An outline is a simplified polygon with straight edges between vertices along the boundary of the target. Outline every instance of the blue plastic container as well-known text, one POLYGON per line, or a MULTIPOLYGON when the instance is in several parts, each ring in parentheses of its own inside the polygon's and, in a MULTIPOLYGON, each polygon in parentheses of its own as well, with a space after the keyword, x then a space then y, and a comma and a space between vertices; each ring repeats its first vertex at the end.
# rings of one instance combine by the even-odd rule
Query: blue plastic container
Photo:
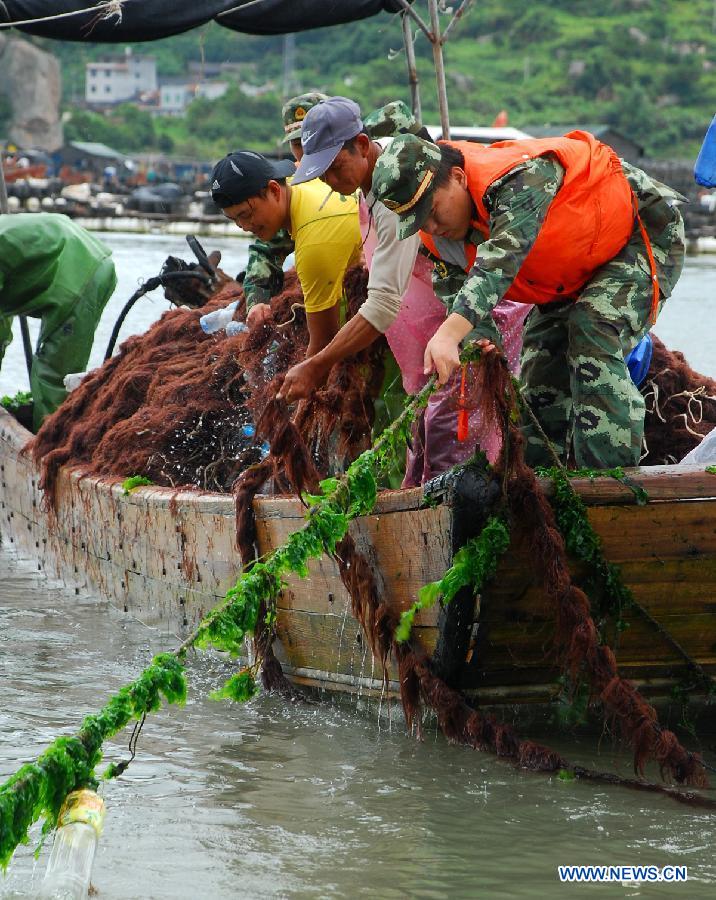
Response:
POLYGON ((694 168, 694 176, 697 183, 705 187, 716 187, 716 116, 714 116, 705 137, 694 168))
POLYGON ((637 387, 641 385, 645 378, 648 372, 653 352, 653 344, 650 333, 647 333, 636 347, 630 352, 625 361, 633 382, 637 387))

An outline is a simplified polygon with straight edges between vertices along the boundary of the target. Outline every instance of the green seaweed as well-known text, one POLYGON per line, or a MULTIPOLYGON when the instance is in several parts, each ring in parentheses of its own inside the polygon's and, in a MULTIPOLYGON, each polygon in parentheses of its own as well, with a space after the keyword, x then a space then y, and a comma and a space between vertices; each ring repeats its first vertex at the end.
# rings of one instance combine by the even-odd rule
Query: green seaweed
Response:
POLYGON ((31 393, 27 391, 19 391, 13 396, 5 395, 0 398, 0 405, 10 412, 15 413, 22 407, 32 403, 33 399, 31 393))
POLYGON ((85 717, 76 735, 58 737, 35 762, 24 765, 0 787, 0 867, 6 868, 18 843, 27 843, 29 826, 41 817, 45 819, 44 833, 54 827, 62 804, 68 793, 83 786, 95 786, 97 781, 94 771, 101 758, 102 743, 121 730, 132 719, 140 720, 145 714, 158 710, 163 704, 184 704, 186 697, 186 683, 183 664, 172 654, 164 653, 155 656, 152 662, 135 681, 119 690, 98 713, 85 717))
POLYGON ((477 594, 490 578, 494 576, 500 558, 508 548, 510 539, 509 530, 504 520, 491 516, 479 535, 466 543, 454 556, 452 565, 446 571, 439 581, 428 583, 419 590, 417 601, 407 610, 403 612, 395 632, 396 641, 402 643, 409 639, 417 613, 434 605, 440 597, 444 605, 448 604, 463 587, 471 586, 477 594))
POLYGON ((134 475, 124 480, 121 485, 124 495, 127 496, 136 489, 141 486, 149 486, 155 484, 148 478, 141 475, 134 475))
MULTIPOLYGON (((243 573, 219 604, 200 622, 196 629, 173 654, 159 654, 134 682, 120 689, 98 714, 86 717, 77 735, 58 737, 37 760, 22 767, 0 787, 0 867, 6 868, 18 844, 28 840, 28 828, 40 818, 45 818, 44 832, 54 827, 62 803, 69 792, 83 786, 94 786, 97 781, 94 771, 101 758, 102 743, 134 719, 139 721, 165 703, 184 703, 186 696, 184 661, 191 646, 228 651, 234 658, 241 653, 246 636, 255 632, 263 607, 267 623, 275 619, 275 599, 282 585, 282 576, 292 571, 304 577, 308 572, 308 561, 326 553, 335 553, 338 542, 345 536, 351 519, 371 512, 377 499, 377 477, 388 468, 416 413, 436 387, 432 378, 423 390, 407 404, 400 416, 386 429, 374 445, 354 461, 343 476, 321 482, 321 493, 313 498, 304 527, 291 535, 285 544, 243 573)), ((255 674, 262 662, 259 656, 251 667, 232 676, 210 696, 242 702, 256 694, 255 674)), ((124 493, 150 481, 142 476, 134 476, 123 483, 124 493)), ((108 766, 103 778, 113 778, 125 770, 127 762, 108 766)))
POLYGON ((216 701, 227 699, 240 703, 246 702, 252 698, 258 693, 258 689, 253 672, 248 669, 244 669, 229 678, 221 688, 213 691, 209 694, 209 698, 216 701))

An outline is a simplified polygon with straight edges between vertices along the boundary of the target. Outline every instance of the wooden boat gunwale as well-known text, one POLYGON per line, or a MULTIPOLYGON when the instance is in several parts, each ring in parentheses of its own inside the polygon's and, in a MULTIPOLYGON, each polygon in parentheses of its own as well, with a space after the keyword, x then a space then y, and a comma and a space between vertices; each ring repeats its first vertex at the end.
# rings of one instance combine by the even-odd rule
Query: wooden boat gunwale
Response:
MULTIPOLYGON (((120 480, 64 470, 60 473, 57 517, 44 511, 37 470, 22 449, 31 436, 8 412, 0 409, 0 539, 36 559, 38 567, 79 591, 97 593, 128 614, 181 636, 233 585, 241 566, 236 547, 234 497, 222 494, 146 486, 125 497, 120 480)), ((525 564, 524 550, 516 544, 477 607, 470 593, 443 611, 434 609, 418 615, 416 630, 445 676, 486 704, 531 706, 555 699, 555 669, 548 652, 548 624, 525 564), (544 646, 544 662, 534 658, 533 623, 544 646), (512 643, 526 657, 500 662, 512 643), (511 583, 520 583, 516 597, 504 593, 511 583)), ((702 625, 716 610, 709 600, 710 584, 716 589, 716 478, 701 467, 661 466, 629 471, 629 481, 647 490, 650 504, 637 507, 634 491, 612 478, 575 479, 574 484, 602 531, 611 519, 625 531, 675 517, 691 530, 684 546, 660 555, 650 552, 663 536, 647 534, 637 551, 689 595, 670 619, 684 627, 689 608, 702 625), (704 571, 704 592, 694 582, 693 571, 704 571)), ((397 693, 397 673, 391 667, 389 683, 384 685, 356 622, 350 614, 350 602, 333 561, 325 558, 311 564, 311 580, 289 579, 278 607, 278 654, 289 677, 299 684, 370 697, 397 693)), ((421 584, 440 577, 458 546, 479 528, 481 513, 469 496, 461 509, 454 495, 426 506, 422 489, 381 492, 374 513, 351 524, 353 536, 374 546, 388 594, 399 610, 408 607, 421 584)), ((278 545, 303 522, 305 508, 296 497, 259 497, 254 502, 261 553, 278 545)), ((656 646, 652 657, 627 658, 625 673, 640 683, 651 697, 667 696, 673 684, 669 669, 680 665, 656 646)), ((706 670, 716 675, 716 628, 713 645, 696 635, 694 656, 706 670)), ((648 593, 661 590, 648 564, 639 563, 637 576, 648 583, 648 593)), ((606 547, 614 545, 615 537, 607 528, 606 547)))

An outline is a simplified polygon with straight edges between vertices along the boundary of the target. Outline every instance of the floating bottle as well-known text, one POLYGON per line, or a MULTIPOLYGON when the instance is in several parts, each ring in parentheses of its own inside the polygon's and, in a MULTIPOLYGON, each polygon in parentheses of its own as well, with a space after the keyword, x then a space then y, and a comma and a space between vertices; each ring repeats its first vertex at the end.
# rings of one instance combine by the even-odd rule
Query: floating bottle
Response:
POLYGON ((40 893, 41 900, 87 900, 94 856, 98 839, 102 830, 105 813, 104 802, 93 790, 83 789, 69 793, 58 816, 58 824, 45 876, 40 893))
POLYGON ((226 306, 203 315, 200 319, 200 325, 203 331, 208 334, 212 334, 218 331, 226 328, 229 323, 233 321, 234 313, 238 305, 238 300, 226 306))

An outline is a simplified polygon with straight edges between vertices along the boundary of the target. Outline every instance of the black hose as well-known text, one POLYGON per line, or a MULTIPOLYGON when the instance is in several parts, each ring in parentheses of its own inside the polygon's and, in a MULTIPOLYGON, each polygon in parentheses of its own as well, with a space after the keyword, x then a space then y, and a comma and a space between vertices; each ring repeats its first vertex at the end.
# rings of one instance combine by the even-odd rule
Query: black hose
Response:
POLYGON ((182 270, 165 273, 151 278, 144 282, 126 303, 121 312, 114 326, 104 358, 104 362, 112 356, 119 332, 126 317, 133 306, 140 297, 174 279, 188 277, 201 280, 207 285, 211 280, 207 274, 193 270, 182 270))
POLYGON ((28 376, 31 380, 31 375, 33 360, 33 352, 27 319, 27 317, 23 315, 19 316, 20 322, 20 327, 25 358, 28 376))

